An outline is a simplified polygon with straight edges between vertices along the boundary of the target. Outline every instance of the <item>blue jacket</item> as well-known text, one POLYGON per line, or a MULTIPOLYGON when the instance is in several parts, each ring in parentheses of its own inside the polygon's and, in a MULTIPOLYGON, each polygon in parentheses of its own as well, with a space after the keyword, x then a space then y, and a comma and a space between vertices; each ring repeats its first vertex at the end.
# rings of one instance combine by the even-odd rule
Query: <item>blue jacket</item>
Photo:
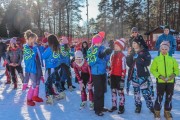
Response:
POLYGON ((58 66, 59 65, 60 65, 61 58, 60 57, 60 53, 57 53, 53 52, 51 48, 49 46, 44 52, 42 55, 42 57, 45 61, 45 67, 48 68, 54 68, 58 66))
MULTIPOLYGON (((160 48, 160 44, 164 41, 169 41, 170 44, 169 55, 172 56, 172 53, 173 55, 176 50, 176 41, 174 37, 175 36, 173 36, 169 34, 167 35, 163 34, 160 36, 159 37, 155 45, 155 47, 158 51, 160 48)), ((159 56, 159 53, 158 54, 159 56)))
POLYGON ((105 50, 105 47, 104 46, 96 47, 98 46, 94 46, 90 48, 89 49, 87 52, 87 59, 89 66, 90 64, 91 70, 92 75, 102 75, 106 73, 106 69, 107 63, 109 59, 109 55, 108 57, 107 55, 102 58, 99 58, 99 54, 105 50))
POLYGON ((62 45, 60 46, 61 50, 61 55, 60 53, 61 60, 60 64, 64 63, 68 66, 70 66, 70 51, 65 51, 64 46, 65 45, 62 45))
POLYGON ((38 50, 37 46, 33 46, 31 49, 30 46, 28 44, 24 44, 23 47, 24 54, 23 52, 23 54, 25 66, 25 72, 32 73, 36 74, 37 70, 36 69, 36 62, 37 48, 38 50))

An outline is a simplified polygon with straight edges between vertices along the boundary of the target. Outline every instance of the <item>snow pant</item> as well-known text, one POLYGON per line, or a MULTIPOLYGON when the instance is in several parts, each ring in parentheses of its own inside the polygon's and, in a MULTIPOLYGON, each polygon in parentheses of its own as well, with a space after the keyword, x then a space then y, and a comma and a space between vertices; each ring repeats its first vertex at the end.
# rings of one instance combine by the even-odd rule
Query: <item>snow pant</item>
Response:
POLYGON ((2 57, 5 62, 6 57, 5 52, 4 54, 1 54, 0 57, 0 61, 1 63, 1 59, 2 57))
POLYGON ((67 80, 67 82, 68 86, 72 86, 71 72, 70 67, 63 63, 59 66, 57 67, 60 68, 61 68, 59 75, 60 73, 60 79, 62 83, 65 83, 66 78, 67 80))
POLYGON ((47 96, 52 95, 54 95, 54 91, 58 90, 56 91, 59 92, 59 93, 63 91, 62 88, 60 80, 60 77, 58 71, 60 70, 57 68, 47 68, 45 73, 47 77, 45 77, 45 82, 46 80, 45 85, 45 91, 47 96), (53 83, 55 87, 54 89, 53 87, 53 83), (54 90, 55 88, 56 90, 54 90))
POLYGON ((101 112, 103 110, 104 106, 104 98, 105 86, 106 78, 106 74, 102 74, 104 75, 92 75, 92 78, 94 86, 94 111, 97 112, 101 112))
MULTIPOLYGON (((32 82, 32 87, 35 88, 37 84, 36 85, 37 81, 37 77, 36 74, 32 73, 30 73, 26 72, 25 75, 24 81, 29 81, 30 78, 32 82)), ((28 82, 24 82, 22 83, 26 83, 28 82)))
POLYGON ((166 93, 164 106, 164 110, 167 111, 171 111, 172 107, 172 98, 174 90, 174 83, 157 83, 156 87, 157 91, 157 96, 155 102, 154 109, 158 111, 160 111, 162 107, 162 104, 161 103, 163 99, 164 93, 166 93))
POLYGON ((20 77, 20 78, 22 81, 23 83, 24 78, 22 66, 20 65, 15 67, 13 66, 9 66, 10 71, 11 75, 11 76, 13 83, 14 83, 18 82, 16 80, 17 78, 15 72, 16 69, 18 73, 20 77))
POLYGON ((153 107, 153 103, 151 98, 151 94, 149 88, 148 81, 148 77, 142 77, 136 78, 137 77, 133 78, 132 83, 134 90, 134 95, 135 103, 136 107, 141 107, 142 105, 140 91, 142 91, 142 94, 146 102, 147 107, 150 109, 154 108, 153 107))
MULTIPOLYGON (((86 87, 89 80, 89 76, 90 78, 89 73, 82 73, 81 71, 81 78, 83 81, 84 87, 81 91, 81 98, 82 102, 84 101, 88 101, 87 100, 86 87)), ((88 89, 89 97, 89 101, 93 102, 93 92, 92 87, 91 85, 91 89, 88 89)))
POLYGON ((152 97, 154 97, 154 90, 153 83, 151 77, 148 77, 148 84, 151 96, 152 97))
POLYGON ((117 106, 117 93, 119 97, 119 106, 124 106, 125 102, 124 89, 124 81, 125 83, 124 79, 121 79, 121 76, 111 75, 111 80, 110 78, 111 82, 111 86, 112 100, 112 106, 118 107, 117 106))

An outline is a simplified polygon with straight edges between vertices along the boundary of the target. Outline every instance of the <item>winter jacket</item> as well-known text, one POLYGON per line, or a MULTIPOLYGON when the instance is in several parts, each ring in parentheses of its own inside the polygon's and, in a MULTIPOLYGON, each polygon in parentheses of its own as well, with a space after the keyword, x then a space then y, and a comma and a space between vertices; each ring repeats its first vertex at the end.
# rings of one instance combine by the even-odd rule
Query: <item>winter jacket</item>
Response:
POLYGON ((96 47, 98 46, 94 46, 90 48, 89 49, 87 53, 87 60, 90 67, 91 67, 91 71, 92 75, 102 75, 106 73, 106 69, 107 63, 109 59, 109 56, 108 55, 104 55, 100 57, 100 54, 104 52, 105 48, 104 46, 96 47))
MULTIPOLYGON (((170 76, 174 73, 177 77, 179 74, 178 64, 177 62, 174 58, 168 55, 168 54, 164 56, 160 53, 161 54, 154 59, 150 68, 151 73, 157 78, 157 82, 160 83, 165 83, 165 81, 159 78, 160 75, 165 76, 163 77, 169 78, 169 76, 170 76)), ((175 82, 173 78, 172 80, 168 80, 167 83, 173 83, 175 82)))
POLYGON ((111 74, 110 72, 111 75, 122 76, 120 77, 124 78, 126 74, 126 59, 124 54, 120 51, 117 52, 116 50, 111 56, 110 61, 111 74))
POLYGON ((128 81, 132 80, 132 79, 133 74, 134 70, 135 65, 137 69, 137 76, 140 77, 145 77, 150 76, 150 75, 149 71, 147 67, 150 65, 151 61, 151 56, 149 52, 147 51, 149 50, 143 49, 141 50, 136 54, 131 54, 126 57, 126 61, 128 68, 129 66, 128 77, 128 81), (137 58, 132 58, 136 55, 137 55, 137 58))
POLYGON ((62 45, 60 46, 61 50, 61 54, 60 55, 61 59, 61 63, 60 64, 64 63, 65 64, 68 66, 70 66, 70 51, 68 50, 69 51, 65 51, 64 45, 62 45))
POLYGON ((23 59, 22 50, 21 49, 17 47, 18 48, 13 49, 11 48, 10 47, 8 52, 7 50, 6 57, 6 61, 7 59, 8 64, 13 63, 18 63, 16 64, 21 65, 22 59, 23 59))
POLYGON ((32 49, 28 44, 24 44, 23 46, 23 50, 24 52, 23 53, 25 54, 23 54, 25 66, 25 72, 36 74, 37 70, 36 65, 37 67, 36 62, 37 48, 38 50, 37 46, 33 46, 32 49))
POLYGON ((169 55, 172 56, 172 53, 173 55, 176 50, 176 41, 174 37, 172 35, 168 34, 169 35, 161 34, 163 35, 159 36, 157 41, 156 42, 155 47, 158 51, 160 48, 160 44, 164 41, 169 41, 170 44, 169 55))
POLYGON ((131 36, 129 40, 128 46, 131 47, 132 47, 133 40, 136 39, 138 40, 136 41, 139 41, 144 48, 147 49, 148 49, 148 47, 145 41, 142 36, 138 34, 137 37, 135 37, 131 36))
POLYGON ((48 68, 54 68, 60 65, 60 59, 61 61, 60 57, 60 53, 53 52, 51 48, 49 46, 44 52, 42 55, 42 57, 45 61, 45 67, 48 68))
POLYGON ((81 77, 79 72, 84 73, 88 73, 90 77, 89 78, 88 84, 89 83, 91 83, 92 82, 91 77, 91 71, 87 61, 85 60, 83 60, 83 62, 82 66, 81 66, 77 64, 75 63, 77 62, 73 62, 73 66, 75 74, 79 82, 80 80, 81 82, 81 77))
POLYGON ((0 56, 5 55, 6 49, 7 49, 7 45, 5 43, 1 42, 0 43, 0 56))

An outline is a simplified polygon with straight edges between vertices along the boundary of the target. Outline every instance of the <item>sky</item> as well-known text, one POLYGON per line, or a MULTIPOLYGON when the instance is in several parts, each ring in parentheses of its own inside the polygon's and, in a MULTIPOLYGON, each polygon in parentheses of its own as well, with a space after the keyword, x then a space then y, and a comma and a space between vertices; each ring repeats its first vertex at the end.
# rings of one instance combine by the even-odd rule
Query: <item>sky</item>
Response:
MULTIPOLYGON (((89 19, 94 18, 95 20, 98 14, 99 14, 98 5, 101 0, 88 0, 89 4, 89 8, 88 6, 89 12, 88 11, 89 15, 89 19)), ((82 14, 82 19, 83 19, 80 23, 80 25, 82 25, 84 20, 85 22, 87 19, 86 12, 87 14, 86 1, 84 4, 85 7, 81 9, 82 11, 81 16, 82 14)))

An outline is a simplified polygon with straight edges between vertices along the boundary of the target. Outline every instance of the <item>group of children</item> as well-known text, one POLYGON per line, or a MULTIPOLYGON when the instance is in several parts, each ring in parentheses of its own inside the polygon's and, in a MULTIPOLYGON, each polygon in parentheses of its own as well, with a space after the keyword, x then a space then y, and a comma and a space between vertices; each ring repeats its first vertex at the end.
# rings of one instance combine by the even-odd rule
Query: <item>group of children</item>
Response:
MULTIPOLYGON (((152 82, 148 67, 151 63, 151 56, 147 48, 145 48, 141 40, 137 38, 132 39, 131 45, 128 49, 127 56, 122 52, 125 48, 125 39, 122 38, 114 41, 114 44, 107 48, 102 45, 105 34, 104 32, 100 32, 92 38, 92 43, 89 50, 86 42, 83 49, 76 49, 74 55, 74 61, 71 66, 73 67, 77 81, 79 85, 81 93, 81 101, 80 108, 86 107, 87 97, 86 88, 88 89, 90 105, 90 109, 94 109, 96 115, 103 116, 106 111, 112 112, 118 109, 118 114, 124 113, 125 109, 125 95, 124 91, 125 83, 127 83, 127 94, 129 91, 130 82, 134 87, 135 111, 136 113, 140 113, 142 105, 140 91, 142 94, 150 111, 154 114, 155 118, 159 119, 160 115, 161 103, 163 98, 164 92, 166 93, 165 106, 164 111, 166 119, 173 118, 170 112, 172 108, 172 98, 175 80, 175 76, 179 75, 178 63, 174 58, 168 55, 169 45, 167 42, 161 42, 160 49, 161 54, 154 59, 150 68, 151 73, 157 78, 157 97, 155 103, 153 103, 152 98, 154 96, 152 82), (112 96, 112 108, 108 110, 109 109, 104 108, 104 94, 106 91, 107 67, 109 68, 110 74, 110 84, 112 96), (127 79, 126 77, 126 64, 129 67, 127 79), (117 96, 119 96, 119 100, 117 100, 117 96), (109 67, 107 66, 110 61, 109 67)), ((40 80, 43 80, 42 66, 45 66, 45 90, 47 99, 45 103, 52 104, 54 99, 60 100, 66 97, 63 88, 66 80, 70 91, 73 90, 70 63, 70 56, 71 54, 69 50, 67 38, 63 37, 59 40, 55 35, 49 34, 45 40, 48 44, 41 46, 36 43, 37 35, 28 29, 25 33, 26 44, 23 45, 23 52, 16 46, 15 41, 10 41, 10 47, 7 53, 7 60, 8 64, 11 68, 12 80, 15 81, 14 69, 17 70, 23 81, 23 90, 26 90, 29 79, 32 79, 32 84, 28 91, 27 100, 27 105, 34 106, 36 102, 43 102, 43 99, 39 97, 39 88, 40 80), (21 65, 22 57, 24 57, 25 69, 25 76, 24 78, 21 65), (14 51, 19 56, 14 59, 14 51), (45 61, 45 65, 43 64, 43 60, 45 61)))

